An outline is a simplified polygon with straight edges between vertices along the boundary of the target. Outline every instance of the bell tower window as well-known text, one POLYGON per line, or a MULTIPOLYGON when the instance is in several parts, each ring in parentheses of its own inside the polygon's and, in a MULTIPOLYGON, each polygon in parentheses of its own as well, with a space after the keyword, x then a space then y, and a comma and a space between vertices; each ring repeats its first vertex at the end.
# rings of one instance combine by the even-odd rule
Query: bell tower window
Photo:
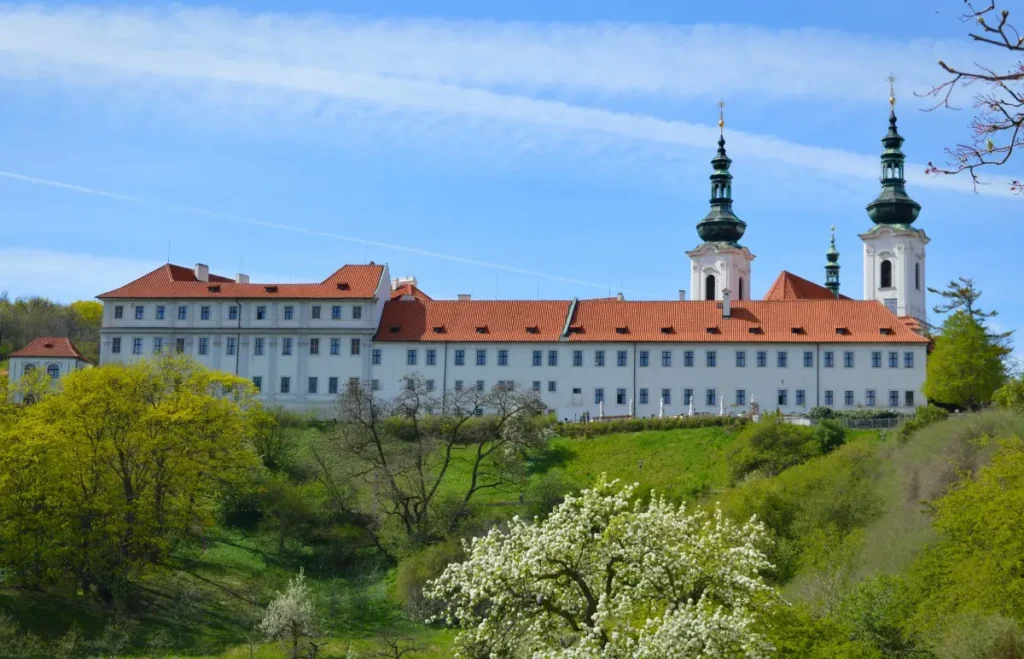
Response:
POLYGON ((892 288, 892 264, 890 260, 884 260, 881 262, 880 273, 880 288, 892 288))
POLYGON ((738 295, 737 300, 744 300, 744 280, 741 276, 738 280, 738 295))
POLYGON ((716 287, 715 276, 711 274, 706 276, 705 283, 705 300, 716 300, 716 287))
POLYGON ((920 291, 920 263, 915 263, 915 289, 920 291))

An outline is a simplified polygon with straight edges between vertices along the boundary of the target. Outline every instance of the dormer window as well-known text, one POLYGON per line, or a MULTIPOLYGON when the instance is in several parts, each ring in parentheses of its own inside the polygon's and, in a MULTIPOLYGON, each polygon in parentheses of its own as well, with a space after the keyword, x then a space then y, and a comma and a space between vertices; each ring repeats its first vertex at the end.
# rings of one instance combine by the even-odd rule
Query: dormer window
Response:
POLYGON ((836 334, 841 335, 849 335, 850 333, 847 327, 837 327, 835 331, 836 331, 836 334))
POLYGON ((488 333, 488 327, 486 326, 478 326, 475 331, 479 334, 484 334, 488 333))
POLYGON ((791 333, 794 334, 801 335, 806 334, 806 332, 803 327, 792 327, 791 329, 791 333))
POLYGON ((706 329, 706 333, 709 334, 719 334, 721 330, 717 327, 707 327, 706 329))
POLYGON ((266 286, 265 288, 265 292, 268 293, 277 293, 278 291, 278 287, 276 286, 266 286))
POLYGON ((434 326, 432 329, 433 332, 438 334, 443 333, 445 332, 445 328, 442 324, 442 326, 434 326))
POLYGON ((660 330, 662 334, 673 334, 674 332, 674 327, 672 326, 664 326, 666 327, 661 327, 660 330))
POLYGON ((337 284, 337 290, 340 290, 345 291, 350 290, 350 285, 346 282, 341 282, 337 284))
POLYGON ((389 329, 391 333, 397 333, 400 331, 401 327, 399 326, 390 326, 389 329))
POLYGON ((539 327, 537 326, 528 326, 530 327, 526 327, 526 332, 529 334, 539 334, 539 327))
POLYGON ((211 293, 218 293, 221 291, 221 287, 218 285, 208 286, 208 291, 211 293))
POLYGON ((760 326, 757 326, 753 327, 749 327, 748 329, 748 333, 751 334, 763 334, 763 330, 760 326))
POLYGON ((570 326, 568 332, 571 334, 579 334, 583 332, 583 328, 580 326, 570 326))
POLYGON ((629 331, 627 326, 619 326, 621 327, 616 327, 616 330, 615 330, 617 334, 627 334, 629 331))
POLYGON ((879 329, 881 335, 894 335, 895 333, 893 329, 888 327, 883 327, 879 329))

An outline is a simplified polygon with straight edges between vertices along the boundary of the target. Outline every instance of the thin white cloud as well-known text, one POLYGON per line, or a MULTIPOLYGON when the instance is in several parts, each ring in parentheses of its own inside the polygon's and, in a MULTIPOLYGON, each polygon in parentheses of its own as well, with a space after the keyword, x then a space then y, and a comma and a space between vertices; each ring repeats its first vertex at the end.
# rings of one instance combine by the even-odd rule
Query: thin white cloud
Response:
MULTIPOLYGON (((966 52, 961 45, 926 41, 886 42, 838 33, 804 30, 775 32, 743 26, 551 25, 427 21, 371 22, 325 16, 247 15, 230 11, 177 9, 154 11, 9 6, 0 10, 0 76, 153 94, 162 101, 170 94, 189 107, 276 109, 304 118, 346 113, 368 114, 390 130, 412 133, 427 123, 433 131, 458 138, 467 126, 483 134, 488 126, 512 126, 542 135, 521 135, 517 147, 533 151, 543 147, 544 133, 556 132, 584 146, 579 151, 597 151, 625 142, 656 144, 669 151, 681 146, 706 149, 716 136, 712 126, 596 107, 572 97, 581 93, 684 96, 734 92, 878 100, 883 76, 896 61, 909 89, 926 87, 938 53, 966 52)), ((878 157, 794 143, 766 135, 729 131, 730 148, 734 154, 813 169, 839 177, 877 179, 878 157)), ((913 184, 972 192, 964 177, 926 177, 920 164, 906 167, 913 184)), ((994 177, 983 193, 1009 196, 1009 177, 994 177)))

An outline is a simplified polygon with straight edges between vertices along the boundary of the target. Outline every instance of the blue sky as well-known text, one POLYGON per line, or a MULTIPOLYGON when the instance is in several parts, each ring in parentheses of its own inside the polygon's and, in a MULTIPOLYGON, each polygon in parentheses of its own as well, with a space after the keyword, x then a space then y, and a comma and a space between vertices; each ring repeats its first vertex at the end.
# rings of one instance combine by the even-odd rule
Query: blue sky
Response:
POLYGON ((1022 174, 1021 160, 976 194, 967 179, 924 176, 924 162, 942 159, 942 148, 966 137, 970 110, 922 112, 927 102, 914 96, 943 79, 935 62, 997 61, 965 39, 960 0, 840 3, 784 2, 502 2, 436 1, 261 2, 139 6, 129 3, 0 5, 0 289, 15 295, 44 294, 64 300, 93 297, 164 262, 208 263, 215 272, 286 281, 318 281, 345 262, 388 262, 394 275, 413 275, 435 297, 561 298, 623 292, 630 298, 671 298, 688 284, 686 251, 699 244, 694 226, 706 213, 719 98, 725 98, 728 148, 733 161, 735 212, 749 224, 744 242, 755 254, 751 292, 760 296, 782 268, 821 282, 830 225, 836 224, 844 294, 860 297, 862 273, 859 233, 871 227, 863 207, 877 195, 879 140, 886 129, 888 73, 896 75, 900 128, 907 140, 909 193, 924 206, 917 225, 930 235, 928 283, 934 287, 960 275, 975 277, 1006 328, 1024 327, 1024 307, 1016 278, 1006 276, 1023 232, 1021 198, 1008 195, 1005 178, 1022 174))

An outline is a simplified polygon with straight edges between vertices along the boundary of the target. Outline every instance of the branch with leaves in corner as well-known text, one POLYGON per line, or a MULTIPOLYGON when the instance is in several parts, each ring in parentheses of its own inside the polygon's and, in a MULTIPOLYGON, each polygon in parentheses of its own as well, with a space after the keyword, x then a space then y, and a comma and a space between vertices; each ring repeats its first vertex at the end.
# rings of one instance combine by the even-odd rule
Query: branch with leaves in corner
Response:
MULTIPOLYGON (((950 77, 923 95, 937 100, 930 110, 941 108, 958 109, 950 103, 955 90, 976 86, 984 89, 972 97, 976 113, 970 122, 971 136, 969 140, 946 149, 947 163, 941 167, 929 162, 925 173, 936 174, 957 174, 966 171, 971 175, 975 188, 983 183, 978 174, 979 169, 1001 166, 1008 162, 1015 151, 1024 147, 1024 58, 1000 69, 977 64, 969 68, 950 65, 943 61, 938 64, 950 77)), ((1009 9, 997 9, 996 0, 990 0, 989 5, 979 10, 971 0, 965 0, 967 11, 962 17, 963 22, 975 22, 978 28, 968 36, 973 40, 1010 53, 1024 53, 1024 38, 1011 22, 1009 9)), ((1020 179, 1011 180, 1011 191, 1021 194, 1024 190, 1020 179)))

